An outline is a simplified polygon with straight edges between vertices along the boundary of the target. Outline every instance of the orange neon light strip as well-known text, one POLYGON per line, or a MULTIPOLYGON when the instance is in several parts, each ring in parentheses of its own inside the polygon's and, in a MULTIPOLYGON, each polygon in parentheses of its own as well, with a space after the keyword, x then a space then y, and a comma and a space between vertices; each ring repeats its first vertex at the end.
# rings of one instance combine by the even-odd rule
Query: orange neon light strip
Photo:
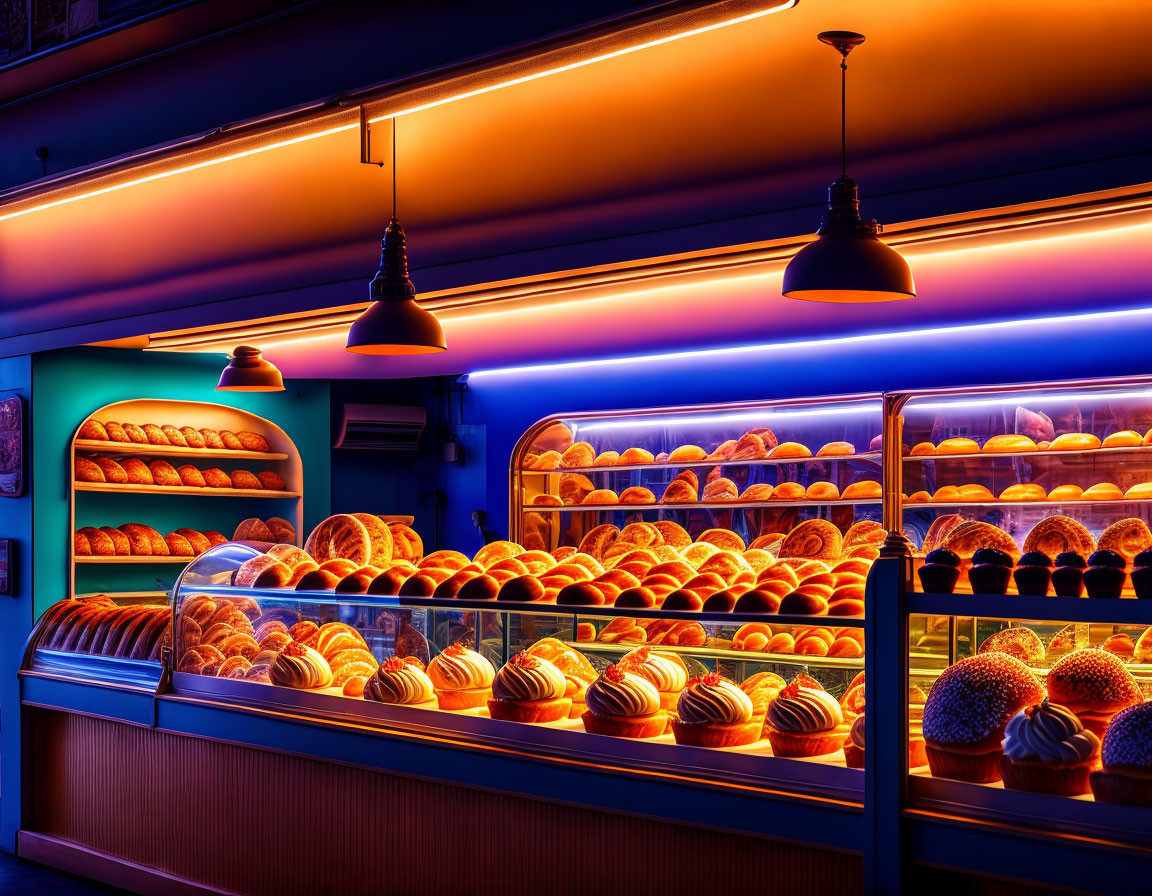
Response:
MULTIPOLYGON (((784 0, 770 8, 681 32, 585 59, 456 94, 372 119, 370 123, 377 123, 492 92, 623 56, 660 45, 758 19, 794 7, 799 0, 784 0)), ((10 212, 0 214, 0 222, 202 169, 327 136, 358 129, 360 125, 357 121, 257 147, 152 174, 10 212)))

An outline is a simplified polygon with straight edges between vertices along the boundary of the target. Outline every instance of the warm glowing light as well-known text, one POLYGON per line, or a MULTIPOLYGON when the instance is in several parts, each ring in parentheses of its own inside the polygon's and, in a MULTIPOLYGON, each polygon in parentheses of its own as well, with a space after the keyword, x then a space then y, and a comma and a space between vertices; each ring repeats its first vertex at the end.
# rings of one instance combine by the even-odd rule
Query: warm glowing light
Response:
MULTIPOLYGON (((685 38, 744 23, 792 8, 799 0, 785 0, 769 8, 697 28, 684 31, 606 53, 593 56, 531 74, 498 82, 370 119, 371 124, 411 114, 591 65, 685 38)), ((335 134, 359 129, 360 125, 358 121, 283 140, 114 184, 18 210, 0 214, 0 222, 11 219, 202 169, 335 134)))
POLYGON ((1035 405, 1081 401, 1088 399, 1105 400, 1142 399, 1152 398, 1152 389, 1137 391, 1113 392, 1100 392, 1086 387, 1084 391, 1073 393, 1051 394, 1034 393, 1030 394, 1005 394, 995 398, 965 399, 934 401, 910 401, 906 408, 905 414, 916 411, 964 408, 997 407, 1004 405, 1014 406, 1023 403, 1035 405))
POLYGON ((681 361, 708 357, 731 356, 790 350, 810 350, 836 346, 891 342, 957 334, 1008 330, 1050 325, 1081 324, 1091 321, 1114 321, 1152 317, 1152 306, 1144 308, 1020 319, 899 331, 893 331, 816 339, 630 356, 487 369, 470 373, 468 379, 501 376, 517 376, 579 369, 583 370, 624 365, 681 361))
POLYGON ((775 409, 768 407, 755 411, 723 414, 660 418, 637 417, 626 420, 589 423, 574 422, 570 425, 574 433, 595 430, 635 429, 643 427, 646 423, 664 426, 686 426, 710 424, 738 423, 825 416, 838 417, 861 414, 873 414, 879 417, 881 410, 879 399, 869 403, 842 403, 811 409, 775 409))

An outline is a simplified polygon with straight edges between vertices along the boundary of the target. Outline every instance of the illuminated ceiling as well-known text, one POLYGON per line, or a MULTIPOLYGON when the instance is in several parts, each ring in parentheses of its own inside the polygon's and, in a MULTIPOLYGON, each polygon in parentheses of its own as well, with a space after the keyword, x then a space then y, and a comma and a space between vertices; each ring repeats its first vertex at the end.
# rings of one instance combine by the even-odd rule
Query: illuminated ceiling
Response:
MULTIPOLYGON (((986 177, 1099 157, 1139 141, 1152 94, 1144 68, 1152 8, 1122 0, 1053 0, 1038 18, 1033 1, 897 0, 882 4, 806 0, 794 9, 400 118, 400 215, 407 229, 416 288, 432 291, 810 232, 817 222, 819 197, 835 172, 838 84, 835 58, 813 36, 825 27, 852 28, 869 36, 850 64, 850 170, 863 186, 866 213, 890 222, 1053 195, 1053 185, 1020 175, 989 187, 986 177), (948 186, 968 178, 985 186, 948 186)), ((6 334, 49 330, 63 321, 87 325, 71 341, 92 341, 355 303, 365 297, 388 208, 388 178, 378 169, 358 164, 358 136, 352 111, 275 136, 282 147, 45 209, 37 203, 0 208, 0 293, 6 334)), ((995 302, 1002 317, 1050 300, 1025 288, 988 298, 938 279, 931 259, 916 262, 921 297, 912 308, 854 310, 788 307, 788 325, 819 333, 886 326, 892 314, 914 322, 970 315, 995 302)), ((779 316, 778 285, 766 279, 748 293, 709 292, 708 305, 725 313, 702 316, 697 325, 637 334, 627 321, 635 306, 614 315, 606 304, 562 324, 595 329, 606 351, 628 350, 637 341, 717 338, 725 320, 755 321, 763 308, 779 316)), ((449 336, 453 346, 441 361, 460 371, 500 340, 500 323, 487 318, 449 336)), ((559 351, 547 333, 561 322, 542 318, 539 350, 559 351)), ((386 360, 354 375, 387 375, 386 360)), ((523 345, 506 345, 509 359, 530 354, 523 345)), ((346 370, 343 356, 326 366, 346 370)))

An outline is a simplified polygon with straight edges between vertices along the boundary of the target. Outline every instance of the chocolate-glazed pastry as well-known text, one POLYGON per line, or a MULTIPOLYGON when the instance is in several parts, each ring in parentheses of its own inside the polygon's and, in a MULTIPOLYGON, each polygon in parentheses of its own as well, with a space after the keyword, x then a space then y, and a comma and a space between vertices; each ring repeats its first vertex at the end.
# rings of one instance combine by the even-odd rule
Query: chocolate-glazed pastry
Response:
POLYGON ((1043 596, 1047 595, 1051 579, 1052 559, 1040 551, 1031 551, 1024 554, 1020 559, 1013 575, 1019 594, 1024 595, 1043 596))
POLYGON ((952 593, 959 577, 960 558, 956 553, 945 549, 936 549, 927 554, 924 565, 917 571, 924 593, 952 593))
POLYGON ((1081 597, 1083 593, 1083 576, 1086 565, 1085 559, 1078 553, 1069 551, 1059 554, 1055 559, 1056 566, 1051 575, 1052 584, 1057 596, 1066 597, 1081 597))
POLYGON ((1089 557, 1088 566, 1083 575, 1084 586, 1090 598, 1120 598, 1125 579, 1125 558, 1118 553, 1108 550, 1098 550, 1089 557))
POLYGON ((1005 552, 994 548, 982 548, 973 553, 973 566, 969 573, 969 579, 974 593, 983 594, 1005 594, 1011 577, 1013 558, 1005 552))
POLYGON ((1133 561, 1133 569, 1131 573, 1131 578, 1136 597, 1142 599, 1152 598, 1152 550, 1146 550, 1136 555, 1133 561))

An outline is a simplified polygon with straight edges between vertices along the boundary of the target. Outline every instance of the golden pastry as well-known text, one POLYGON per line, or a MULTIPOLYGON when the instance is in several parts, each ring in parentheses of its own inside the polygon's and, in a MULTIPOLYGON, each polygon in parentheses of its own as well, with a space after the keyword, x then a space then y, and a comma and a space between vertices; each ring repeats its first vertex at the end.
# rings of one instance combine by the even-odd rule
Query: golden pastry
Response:
POLYGON ((1026 436, 1009 434, 993 436, 984 443, 982 450, 987 453, 1010 453, 1038 450, 1035 442, 1026 436))
POLYGON ((1081 487, 1074 485, 1061 485, 1051 490, 1048 495, 1048 501, 1072 501, 1079 500, 1084 491, 1081 487))
POLYGON ((619 504, 653 504, 657 500, 654 494, 650 489, 640 486, 632 486, 627 488, 619 495, 619 504))
POLYGON ((619 463, 622 465, 634 465, 649 464, 654 461, 654 456, 650 451, 637 447, 631 447, 621 454, 619 463))
POLYGON ((942 455, 974 454, 980 452, 980 446, 974 440, 966 438, 951 438, 943 441, 936 447, 935 454, 942 455))
POLYGON ((1056 515, 1042 520, 1030 531, 1024 542, 1023 549, 1024 553, 1037 551, 1053 558, 1062 553, 1071 552, 1079 554, 1086 560, 1096 549, 1096 542, 1086 528, 1078 522, 1066 516, 1056 515))
POLYGON ((847 485, 840 497, 845 500, 854 500, 877 499, 882 498, 882 488, 879 482, 872 480, 864 480, 847 485))
POLYGON ((1003 491, 998 498, 1003 501, 1021 502, 1030 501, 1042 501, 1048 497, 1042 486, 1032 483, 1023 483, 1010 486, 1003 491))
POLYGON ((855 446, 849 442, 843 441, 834 441, 826 444, 819 449, 816 456, 845 456, 855 454, 855 446))
POLYGON ((801 500, 806 497, 806 489, 797 483, 791 482, 785 482, 777 485, 773 490, 771 500, 787 500, 792 501, 801 500))
POLYGON ((1143 442, 1141 435, 1131 430, 1125 430, 1119 432, 1113 433, 1106 437, 1101 443, 1101 447, 1106 448, 1121 448, 1140 447, 1143 442))
POLYGON ((588 442, 576 442, 562 453, 559 466, 566 468, 590 466, 592 465, 596 455, 594 448, 588 442))
POLYGON ((935 445, 931 442, 926 441, 916 444, 909 453, 910 457, 930 456, 936 453, 935 445))
POLYGON ((1124 497, 1124 493, 1115 485, 1111 483, 1103 482, 1092 486, 1085 490, 1081 495, 1080 500, 1087 501, 1105 501, 1120 500, 1124 497))
POLYGON ((779 555, 783 558, 805 558, 827 560, 834 560, 839 557, 842 547, 842 537, 839 529, 827 520, 808 520, 801 523, 792 530, 785 539, 779 555))
POLYGON ((840 497, 839 490, 835 484, 825 481, 819 481, 809 485, 805 491, 805 497, 810 500, 834 500, 840 497))
POLYGON ((1135 518, 1129 518, 1118 521, 1107 528, 1101 535, 1096 549, 1112 551, 1126 558, 1129 564, 1136 555, 1152 547, 1152 532, 1142 520, 1135 518))
POLYGON ((673 464, 677 463, 694 462, 705 460, 709 454, 700 447, 695 445, 685 445, 677 448, 672 451, 669 456, 668 462, 673 464))
POLYGON ((1009 554, 1015 561, 1022 552, 1010 535, 997 527, 985 522, 975 521, 967 521, 955 526, 943 537, 940 547, 951 550, 963 559, 970 559, 975 552, 982 548, 995 548, 1009 554))
POLYGON ((810 449, 805 445, 795 442, 781 442, 770 452, 769 457, 774 459, 797 458, 804 458, 812 456, 810 449))
POLYGON ((1067 433, 1059 436, 1051 442, 1048 450, 1054 451, 1071 450, 1089 450, 1101 447, 1100 439, 1092 434, 1084 433, 1067 433))

